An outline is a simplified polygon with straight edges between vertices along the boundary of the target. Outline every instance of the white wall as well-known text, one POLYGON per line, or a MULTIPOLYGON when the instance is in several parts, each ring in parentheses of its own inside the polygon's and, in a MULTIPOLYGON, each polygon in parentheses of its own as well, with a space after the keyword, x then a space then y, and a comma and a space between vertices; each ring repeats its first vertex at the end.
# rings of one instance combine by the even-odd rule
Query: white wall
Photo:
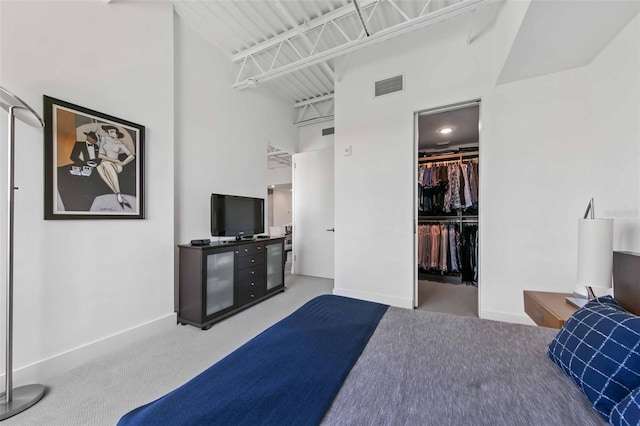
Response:
POLYGON ((292 170, 291 165, 287 167, 280 167, 269 169, 267 171, 267 184, 270 185, 292 184, 292 170))
POLYGON ((480 182, 481 198, 480 275, 481 317, 529 323, 523 311, 522 289, 571 291, 575 283, 577 222, 591 196, 595 197, 599 216, 631 216, 616 222, 616 249, 640 250, 638 215, 638 21, 637 17, 590 66, 495 87, 496 48, 504 43, 495 29, 468 46, 464 21, 445 24, 352 55, 349 60, 337 62, 343 78, 336 86, 336 224, 336 275, 335 292, 410 307, 413 294, 414 259, 413 244, 414 186, 413 113, 420 110, 482 97, 482 117, 480 182), (406 91, 374 101, 369 95, 374 79, 404 73, 406 77, 406 91), (353 156, 345 157, 340 154, 346 145, 353 145, 353 156), (609 138, 606 130, 613 123, 620 125, 609 138))
POLYGON ((493 80, 492 41, 485 36, 467 47, 466 40, 467 20, 456 19, 453 23, 437 25, 351 55, 348 59, 337 62, 337 73, 343 76, 335 88, 335 194, 336 209, 335 293, 388 303, 409 308, 413 306, 413 282, 415 270, 413 238, 415 167, 413 112, 480 97, 493 80), (405 91, 376 99, 372 97, 374 81, 400 74, 405 75, 405 91), (346 145, 352 145, 352 156, 343 156, 346 145))
POLYGON ((334 125, 334 121, 324 121, 322 122, 300 126, 298 129, 298 143, 296 153, 304 152, 327 149, 332 149, 334 145, 334 134, 323 136, 322 131, 323 129, 333 127, 334 125))
POLYGON ((500 319, 522 314, 522 289, 571 292, 575 285, 577 261, 577 222, 591 197, 595 197, 597 217, 614 217, 614 250, 640 251, 638 212, 639 119, 640 105, 638 82, 640 73, 638 49, 639 25, 637 16, 589 66, 496 87, 487 98, 483 137, 481 190, 482 204, 481 243, 482 305, 485 316, 500 319), (504 200, 509 200, 509 209, 503 208, 504 200))
POLYGON ((176 239, 181 244, 193 239, 210 237, 210 193, 218 193, 267 198, 267 158, 266 149, 268 141, 280 141, 280 146, 293 146, 296 138, 296 129, 293 123, 294 112, 290 101, 278 97, 264 85, 252 90, 237 91, 231 87, 235 77, 234 68, 227 55, 219 53, 197 33, 176 19, 176 212, 178 217, 176 239))
MULTIPOLYGON (((173 309, 173 53, 173 12, 169 3, 45 2, 0 2, 1 19, 0 26, 1 84, 16 93, 41 113, 44 94, 146 126, 145 179, 146 220, 43 220, 43 132, 20 124, 17 129, 16 182, 20 189, 16 194, 15 253, 15 312, 14 367, 18 368, 16 384, 29 380, 43 380, 57 368, 72 365, 73 351, 85 361, 87 356, 99 355, 99 351, 86 350, 89 346, 98 347, 101 340, 120 335, 148 323, 176 324, 173 309)), ((3 171, 6 158, 6 142, 3 138, 3 171)), ((5 195, 4 184, 0 193, 4 203, 5 195)))
POLYGON ((282 227, 286 225, 290 225, 292 222, 292 193, 289 189, 282 190, 273 190, 273 225, 282 227))
POLYGON ((588 77, 591 90, 588 109, 592 155, 587 178, 589 185, 598 196, 599 204, 595 206, 598 216, 614 218, 615 250, 638 251, 640 248, 640 228, 638 224, 640 201, 640 106, 640 15, 633 20, 588 67, 588 77), (612 172, 603 179, 600 175, 601 164, 614 164, 612 172))

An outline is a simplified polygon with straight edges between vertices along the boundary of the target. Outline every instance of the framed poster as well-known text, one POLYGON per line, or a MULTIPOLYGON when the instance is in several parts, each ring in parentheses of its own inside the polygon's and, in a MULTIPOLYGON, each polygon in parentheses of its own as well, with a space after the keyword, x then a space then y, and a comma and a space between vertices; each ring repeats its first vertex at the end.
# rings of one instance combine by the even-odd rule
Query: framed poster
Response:
POLYGON ((59 100, 44 95, 45 187, 45 219, 144 219, 144 126, 59 100))

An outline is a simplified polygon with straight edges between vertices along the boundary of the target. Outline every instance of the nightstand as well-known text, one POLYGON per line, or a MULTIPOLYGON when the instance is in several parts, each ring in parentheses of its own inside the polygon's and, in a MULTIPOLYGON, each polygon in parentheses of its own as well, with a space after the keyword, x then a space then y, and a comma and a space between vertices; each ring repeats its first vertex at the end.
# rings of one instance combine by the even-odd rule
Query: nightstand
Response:
POLYGON ((569 293, 560 293, 532 291, 524 290, 524 301, 525 311, 533 320, 537 325, 552 328, 561 328, 568 318, 578 309, 566 302, 565 298, 573 295, 569 293))

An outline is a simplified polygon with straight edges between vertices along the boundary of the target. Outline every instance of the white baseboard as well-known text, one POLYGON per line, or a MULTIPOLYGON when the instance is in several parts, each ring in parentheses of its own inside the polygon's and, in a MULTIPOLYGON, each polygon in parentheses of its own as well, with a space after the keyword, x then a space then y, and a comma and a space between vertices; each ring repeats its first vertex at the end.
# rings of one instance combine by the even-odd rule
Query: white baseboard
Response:
POLYGON ((380 303, 408 309, 413 309, 413 300, 390 296, 367 292, 348 290, 338 288, 334 288, 333 293, 335 295, 343 296, 380 303))
POLYGON ((485 319, 504 322, 514 323, 528 325, 536 325, 534 321, 526 315, 513 314, 495 311, 489 311, 485 310, 480 312, 480 318, 485 319))
MULTIPOLYGON (((14 387, 35 383, 46 385, 47 380, 100 357, 146 338, 168 331, 172 327, 176 327, 177 321, 176 313, 166 316, 91 342, 26 366, 14 370, 13 379, 14 387)), ((4 374, 1 374, 2 379, 4 383, 4 374)))

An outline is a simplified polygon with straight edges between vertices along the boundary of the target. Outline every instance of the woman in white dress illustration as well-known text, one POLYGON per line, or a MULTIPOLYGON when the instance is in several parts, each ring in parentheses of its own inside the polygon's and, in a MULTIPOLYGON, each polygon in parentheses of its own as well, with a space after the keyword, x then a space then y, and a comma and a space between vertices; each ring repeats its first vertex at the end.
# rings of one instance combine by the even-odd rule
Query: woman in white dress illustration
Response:
POLYGON ((133 144, 129 147, 124 143, 125 134, 120 131, 116 126, 101 124, 101 129, 105 134, 100 135, 99 153, 97 157, 102 160, 96 169, 103 180, 115 194, 118 202, 123 210, 125 206, 131 208, 131 206, 123 197, 120 191, 120 186, 118 174, 122 172, 124 166, 135 160, 135 154, 133 144), (120 154, 125 154, 128 156, 123 160, 119 160, 120 154))
POLYGON ((116 196, 118 202, 123 211, 125 206, 131 208, 129 202, 122 196, 120 188, 119 175, 123 170, 123 167, 130 163, 134 160, 136 155, 134 142, 130 134, 121 127, 105 123, 92 122, 76 127, 76 140, 85 143, 90 135, 97 135, 96 145, 99 147, 97 159, 101 161, 97 165, 93 165, 101 178, 116 196), (122 154, 127 155, 123 160, 119 160, 122 154))

